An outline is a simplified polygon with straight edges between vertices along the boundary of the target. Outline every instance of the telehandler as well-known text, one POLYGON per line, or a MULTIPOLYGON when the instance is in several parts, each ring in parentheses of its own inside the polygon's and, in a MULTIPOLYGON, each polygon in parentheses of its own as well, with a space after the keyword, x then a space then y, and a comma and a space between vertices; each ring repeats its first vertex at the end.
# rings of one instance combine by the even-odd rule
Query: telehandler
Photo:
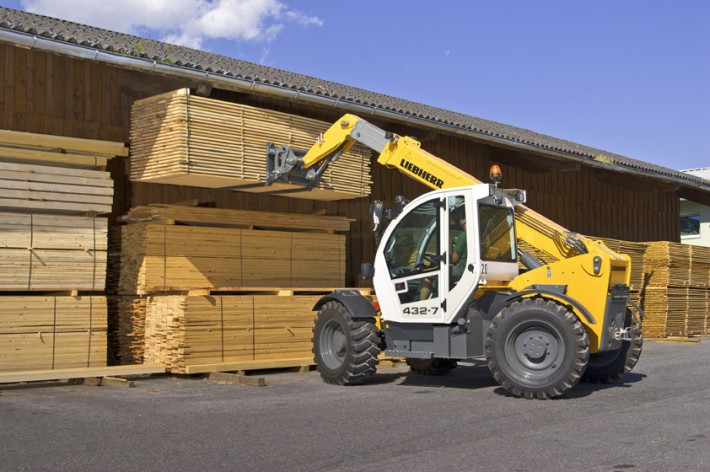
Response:
POLYGON ((346 114, 325 131, 308 151, 270 144, 267 150, 267 183, 290 182, 313 187, 329 164, 357 142, 378 152, 378 163, 397 170, 435 190, 408 202, 399 198, 397 208, 385 210, 381 202, 373 202, 370 209, 374 230, 388 217, 392 220, 384 231, 373 264, 363 264, 363 272, 373 279, 376 303, 354 290, 339 290, 320 298, 313 311, 318 311, 313 332, 313 352, 321 379, 333 385, 363 384, 375 374, 380 353, 405 359, 416 373, 435 375, 451 372, 457 361, 484 357, 493 376, 512 396, 543 399, 561 396, 580 380, 597 383, 615 383, 634 368, 642 352, 641 309, 629 299, 630 258, 611 251, 602 243, 571 232, 524 206, 525 190, 499 188, 501 176, 499 166, 493 166, 489 185, 426 151, 416 139, 388 132, 354 115, 346 114), (518 249, 519 239, 556 260, 548 263, 518 249))

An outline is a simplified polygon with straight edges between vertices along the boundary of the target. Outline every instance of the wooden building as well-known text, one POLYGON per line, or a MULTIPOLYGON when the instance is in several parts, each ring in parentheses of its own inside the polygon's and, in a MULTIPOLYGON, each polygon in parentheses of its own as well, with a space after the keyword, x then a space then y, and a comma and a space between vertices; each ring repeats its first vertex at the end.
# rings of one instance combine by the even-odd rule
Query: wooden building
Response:
MULTIPOLYGON (((221 56, 0 7, 0 129, 124 142, 129 143, 131 105, 137 100, 187 87, 195 94, 331 122, 347 112, 358 114, 379 126, 400 134, 418 136, 426 149, 485 181, 491 163, 502 165, 505 186, 527 189, 529 207, 570 229, 583 234, 632 241, 679 240, 680 197, 710 205, 710 183, 704 179, 533 132, 363 90, 221 56)), ((360 262, 373 260, 376 239, 369 230, 367 211, 371 198, 380 199, 391 206, 397 194, 412 198, 428 190, 396 172, 372 165, 373 187, 369 198, 326 201, 182 186, 130 182, 128 159, 112 159, 109 164, 115 185, 112 218, 126 214, 134 206, 157 203, 174 203, 196 198, 204 206, 297 213, 322 213, 357 219, 347 236, 347 285, 356 285, 360 262)))

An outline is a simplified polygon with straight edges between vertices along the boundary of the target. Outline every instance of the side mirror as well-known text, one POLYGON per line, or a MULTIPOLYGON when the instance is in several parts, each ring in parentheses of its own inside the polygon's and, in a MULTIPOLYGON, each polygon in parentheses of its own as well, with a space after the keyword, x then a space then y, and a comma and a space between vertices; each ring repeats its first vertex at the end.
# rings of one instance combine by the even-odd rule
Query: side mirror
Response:
POLYGON ((369 209, 370 221, 370 227, 371 231, 376 231, 382 221, 383 216, 384 212, 384 205, 382 201, 378 200, 374 200, 370 205, 369 209))
POLYGON ((362 275, 365 280, 369 280, 373 278, 374 276, 374 267, 372 263, 362 263, 361 266, 361 271, 362 275))

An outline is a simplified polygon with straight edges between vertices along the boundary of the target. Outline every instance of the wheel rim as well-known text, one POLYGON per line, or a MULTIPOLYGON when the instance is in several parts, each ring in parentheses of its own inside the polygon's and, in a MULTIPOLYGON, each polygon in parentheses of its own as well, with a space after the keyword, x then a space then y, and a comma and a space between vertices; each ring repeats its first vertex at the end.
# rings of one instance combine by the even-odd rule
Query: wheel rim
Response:
POLYGON ((521 377, 532 380, 545 378, 559 369, 564 359, 565 347, 561 333, 552 326, 535 323, 527 323, 519 326, 510 333, 505 343, 506 355, 512 369, 521 377))
POLYGON ((342 365, 345 359, 347 348, 346 335, 341 325, 336 321, 329 321, 324 327, 321 333, 319 341, 321 357, 325 365, 330 369, 337 369, 342 365))

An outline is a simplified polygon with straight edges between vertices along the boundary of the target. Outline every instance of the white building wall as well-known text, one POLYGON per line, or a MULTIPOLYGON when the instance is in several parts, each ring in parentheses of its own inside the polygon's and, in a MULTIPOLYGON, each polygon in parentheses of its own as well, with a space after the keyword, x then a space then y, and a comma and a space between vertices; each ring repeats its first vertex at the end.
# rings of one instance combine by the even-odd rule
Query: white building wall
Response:
MULTIPOLYGON (((682 199, 680 203, 680 212, 681 218, 686 217, 692 217, 697 215, 699 218, 699 235, 685 235, 681 234, 681 242, 683 243, 701 246, 710 247, 710 207, 682 199)), ((694 169, 682 171, 708 180, 710 180, 710 167, 706 168, 694 169)))

